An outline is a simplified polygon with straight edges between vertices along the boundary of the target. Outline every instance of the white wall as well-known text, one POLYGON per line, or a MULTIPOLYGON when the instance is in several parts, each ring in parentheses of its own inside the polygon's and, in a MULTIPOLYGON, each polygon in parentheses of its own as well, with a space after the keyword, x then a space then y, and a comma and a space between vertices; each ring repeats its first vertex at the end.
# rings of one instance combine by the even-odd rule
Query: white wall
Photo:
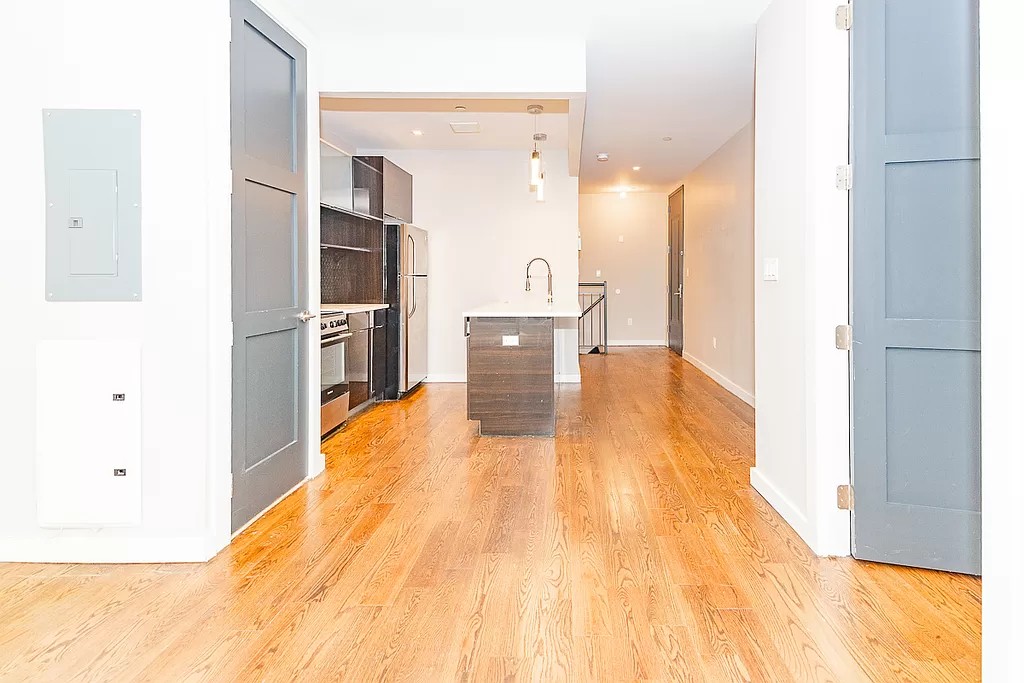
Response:
POLYGON ((1003 0, 981 0, 981 139, 982 179, 981 192, 982 324, 983 560, 983 679, 992 683, 1021 680, 1024 675, 1020 654, 1024 636, 1024 547, 1020 542, 1024 525, 1024 508, 1020 504, 1020 486, 1024 473, 1019 423, 1024 410, 1024 362, 1018 341, 1024 337, 1024 281, 1020 276, 1019 256, 1024 252, 1024 210, 1019 199, 1019 161, 1024 152, 1024 132, 1019 124, 1024 118, 1024 79, 1020 49, 1020 26, 1024 24, 1024 5, 1003 0))
POLYGON ((850 515, 835 508, 835 487, 849 482, 849 444, 848 355, 834 348, 834 326, 848 320, 848 197, 834 187, 834 168, 848 159, 848 79, 837 75, 848 74, 847 34, 834 28, 834 5, 813 0, 775 0, 760 18, 757 29, 755 120, 755 378, 757 411, 756 466, 751 472, 751 484, 774 506, 817 554, 849 554, 850 550, 850 515), (762 258, 779 258, 779 282, 763 282, 761 274, 762 258))
POLYGON ((598 282, 604 280, 608 281, 609 302, 608 331, 609 345, 666 345, 667 287, 667 195, 663 193, 628 193, 624 198, 616 193, 595 194, 581 194, 579 198, 579 222, 582 241, 579 263, 581 280, 598 282))
MULTIPOLYGON (((4 336, 0 370, 10 389, 0 397, 5 447, 0 453, 0 560, 85 561, 195 561, 210 558, 230 539, 231 362, 230 291, 229 4, 187 0, 161 16, 159 30, 144 30, 153 20, 150 6, 126 0, 98 0, 91 2, 20 3, 13 8, 12 25, 23 27, 0 44, 4 64, 32 64, 34 68, 10 69, 10 86, 19 92, 18 101, 4 112, 19 133, 7 142, 7 157, 18 162, 1 166, 5 222, 23 228, 4 232, 0 254, 0 287, 19 334, 4 336), (138 527, 94 530, 41 530, 35 523, 35 348, 44 339, 127 339, 142 345, 142 523, 138 527), (141 303, 46 303, 43 296, 43 205, 41 108, 138 108, 142 110, 142 165, 143 295, 141 303), (188 50, 180 49, 182 35, 190 36, 188 50)), ((260 4, 309 48, 310 205, 310 301, 319 300, 318 121, 317 54, 309 31, 287 10, 288 0, 263 0, 260 4)), ((315 382, 311 382, 310 472, 323 469, 315 407, 319 404, 315 382)), ((316 334, 310 337, 309 376, 320 374, 316 334)))
POLYGON ((754 401, 754 305, 753 260, 754 234, 753 225, 754 147, 753 121, 740 130, 684 179, 684 311, 683 316, 684 356, 751 406, 754 401))
MULTIPOLYGON (((0 452, 0 560, 123 560, 204 559, 218 548, 218 518, 216 481, 211 474, 211 453, 220 440, 210 418, 225 395, 213 391, 212 340, 228 328, 223 319, 215 321, 214 311, 224 303, 211 300, 211 283, 224 281, 224 264, 212 262, 213 244, 229 231, 228 70, 228 4, 186 0, 161 16, 159 30, 154 30, 149 5, 128 0, 98 0, 94 2, 15 3, 8 10, 9 25, 19 27, 4 38, 2 64, 24 66, 5 71, 6 87, 19 95, 4 108, 9 130, 0 186, 4 187, 2 247, 0 251, 0 288, 8 311, 0 365, 5 387, 0 408, 4 445, 0 452), (142 525, 128 529, 42 531, 35 523, 35 362, 37 342, 47 339, 125 339, 142 343, 142 525), (47 303, 44 298, 44 203, 41 109, 45 108, 138 108, 142 110, 142 301, 138 303, 47 303), (190 36, 188 49, 182 49, 181 36, 190 36)), ((67 434, 68 447, 73 448, 75 434, 67 434)))
POLYGON ((323 91, 330 93, 554 93, 585 92, 585 44, 582 38, 540 36, 440 35, 424 31, 412 34, 350 32, 354 26, 343 21, 332 24, 321 24, 317 29, 324 49, 323 91), (373 55, 373 59, 360 60, 358 68, 352 68, 352 54, 373 55))
MULTIPOLYGON (((463 311, 491 302, 524 295, 525 266, 532 257, 544 257, 552 264, 554 296, 576 298, 577 282, 578 180, 568 175, 568 158, 565 151, 545 150, 546 201, 540 204, 528 190, 527 151, 459 151, 377 150, 414 176, 414 222, 430 232, 429 346, 428 381, 465 382, 466 355, 463 331, 463 311)), ((575 320, 556 333, 556 374, 569 381, 579 376, 575 320)), ((534 264, 532 295, 542 302, 547 298, 544 264, 534 264)))

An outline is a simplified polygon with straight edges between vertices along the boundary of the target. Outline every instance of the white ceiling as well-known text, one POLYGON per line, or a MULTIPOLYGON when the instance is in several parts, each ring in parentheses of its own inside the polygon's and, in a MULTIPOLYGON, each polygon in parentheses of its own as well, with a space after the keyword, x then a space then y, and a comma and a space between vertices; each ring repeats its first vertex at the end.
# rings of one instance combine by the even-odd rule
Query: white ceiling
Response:
MULTIPOLYGON (((401 45, 401 34, 445 34, 584 36, 587 42, 587 88, 580 177, 580 192, 616 191, 625 187, 639 191, 668 191, 753 117, 754 23, 771 0, 573 0, 525 0, 515 3, 482 3, 477 0, 382 0, 372 3, 340 3, 323 0, 292 0, 314 24, 341 21, 352 31, 382 32, 395 37, 392 45, 401 45), (611 159, 603 164, 594 159, 598 152, 607 152, 611 159)), ((445 115, 422 115, 417 124, 407 113, 391 115, 377 113, 351 119, 354 135, 367 140, 366 147, 435 148, 448 125, 445 115), (425 130, 423 138, 410 141, 413 126, 425 130)), ((499 114, 470 116, 480 120, 483 134, 448 140, 443 146, 471 144, 482 149, 491 144, 514 149, 525 134, 527 150, 533 125, 529 115, 499 114)), ((341 126, 343 119, 333 118, 329 125, 341 126)))
POLYGON ((581 159, 580 192, 614 191, 622 186, 640 190, 667 191, 678 185, 681 179, 753 118, 754 24, 737 22, 703 23, 696 19, 687 20, 682 10, 670 19, 640 33, 624 30, 610 36, 587 40, 587 104, 581 159), (608 162, 596 160, 597 153, 609 153, 608 162), (631 170, 636 164, 642 168, 638 173, 631 170))
MULTIPOLYGON (((532 138, 534 130, 534 116, 524 113, 386 112, 322 111, 321 118, 323 137, 343 147, 353 147, 357 149, 432 149, 457 150, 478 149, 499 150, 522 149, 525 153, 532 148, 532 138), (480 133, 454 134, 448 123, 474 121, 480 123, 480 133), (423 136, 412 135, 411 130, 422 130, 423 136)), ((538 131, 547 133, 548 139, 542 146, 553 149, 568 149, 568 114, 544 114, 537 119, 538 131)))

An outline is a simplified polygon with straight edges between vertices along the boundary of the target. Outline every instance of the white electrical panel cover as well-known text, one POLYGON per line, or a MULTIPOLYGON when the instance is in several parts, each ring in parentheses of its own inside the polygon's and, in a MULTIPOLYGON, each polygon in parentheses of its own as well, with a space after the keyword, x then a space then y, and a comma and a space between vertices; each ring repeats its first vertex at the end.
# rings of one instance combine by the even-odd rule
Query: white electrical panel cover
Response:
POLYGON ((37 524, 47 528, 86 528, 139 525, 141 521, 141 347, 136 341, 40 341, 37 346, 36 473, 37 524))
POLYGON ((48 109, 43 111, 44 157, 46 205, 46 301, 140 301, 141 296, 141 112, 137 110, 48 109))

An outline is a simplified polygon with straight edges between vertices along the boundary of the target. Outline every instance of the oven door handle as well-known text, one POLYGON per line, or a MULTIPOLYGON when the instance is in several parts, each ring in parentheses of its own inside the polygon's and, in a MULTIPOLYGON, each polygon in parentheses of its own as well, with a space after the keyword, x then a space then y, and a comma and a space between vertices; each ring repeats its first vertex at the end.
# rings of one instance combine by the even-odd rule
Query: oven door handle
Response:
POLYGON ((353 333, 346 333, 322 339, 321 342, 321 347, 324 348, 335 345, 353 336, 353 333))

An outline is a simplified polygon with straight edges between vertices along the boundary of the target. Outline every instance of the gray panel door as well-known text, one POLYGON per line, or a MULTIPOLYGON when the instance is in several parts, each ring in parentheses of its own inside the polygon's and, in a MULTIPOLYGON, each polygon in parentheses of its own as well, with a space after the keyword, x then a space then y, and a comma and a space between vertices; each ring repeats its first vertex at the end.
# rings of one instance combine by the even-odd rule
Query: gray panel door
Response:
POLYGON ((232 317, 233 321, 232 388, 232 528, 236 531, 304 479, 306 472, 306 343, 309 326, 298 319, 302 303, 306 301, 306 84, 306 58, 304 48, 248 0, 232 0, 231 88, 232 226, 232 317))
POLYGON ((681 187, 669 197, 669 252, 668 339, 668 346, 678 354, 682 354, 683 348, 683 282, 684 278, 683 253, 683 217, 684 205, 683 188, 681 187))
POLYGON ((854 512, 853 517, 854 554, 856 558, 968 573, 980 573, 980 344, 978 0, 857 0, 851 37, 852 277, 852 387, 854 512))

